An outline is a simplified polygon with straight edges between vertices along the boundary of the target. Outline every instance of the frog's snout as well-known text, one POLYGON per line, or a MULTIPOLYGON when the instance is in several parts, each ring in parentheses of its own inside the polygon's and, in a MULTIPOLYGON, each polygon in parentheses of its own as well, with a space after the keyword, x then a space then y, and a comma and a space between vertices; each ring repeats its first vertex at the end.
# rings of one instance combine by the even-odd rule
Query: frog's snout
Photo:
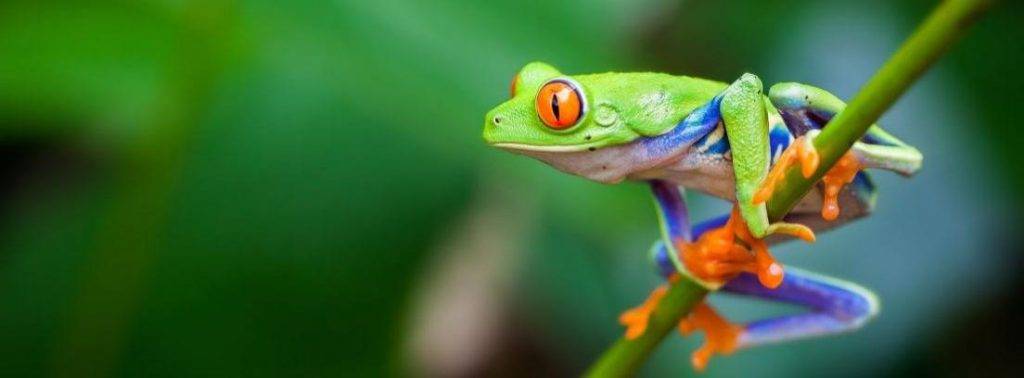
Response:
POLYGON ((482 136, 485 142, 489 144, 495 144, 496 140, 495 138, 498 132, 498 129, 508 122, 505 116, 504 118, 497 110, 493 110, 485 115, 482 136))

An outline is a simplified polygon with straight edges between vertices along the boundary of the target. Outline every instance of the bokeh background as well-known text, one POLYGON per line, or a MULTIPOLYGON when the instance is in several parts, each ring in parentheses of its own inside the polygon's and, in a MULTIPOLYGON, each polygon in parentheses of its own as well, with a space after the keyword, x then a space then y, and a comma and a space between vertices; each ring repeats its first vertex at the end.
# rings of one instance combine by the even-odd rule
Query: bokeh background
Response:
MULTIPOLYGON (((653 207, 642 184, 607 186, 558 173, 540 163, 485 147, 480 138, 483 114, 506 97, 511 76, 528 61, 545 60, 567 73, 651 70, 730 80, 748 70, 767 82, 796 81, 819 85, 848 99, 932 8, 933 1, 690 0, 512 1, 171 1, 6 1, 0 7, 0 373, 13 376, 576 376, 622 333, 615 318, 658 283, 645 251, 658 234, 653 207)), ((876 216, 825 235, 814 245, 784 245, 774 251, 784 262, 859 282, 874 289, 883 300, 883 314, 859 333, 750 350, 713 361, 705 376, 793 376, 1012 375, 1024 367, 1019 209, 1024 160, 1020 156, 1024 7, 1008 0, 988 16, 882 118, 882 125, 926 154, 924 171, 910 181, 884 172, 874 176, 881 189, 876 216)), ((670 337, 644 368, 645 376, 690 375, 689 355, 701 339, 670 337)), ((788 307, 715 296, 712 300, 734 321, 795 311, 788 307)), ((696 218, 716 215, 728 205, 690 194, 696 218)))

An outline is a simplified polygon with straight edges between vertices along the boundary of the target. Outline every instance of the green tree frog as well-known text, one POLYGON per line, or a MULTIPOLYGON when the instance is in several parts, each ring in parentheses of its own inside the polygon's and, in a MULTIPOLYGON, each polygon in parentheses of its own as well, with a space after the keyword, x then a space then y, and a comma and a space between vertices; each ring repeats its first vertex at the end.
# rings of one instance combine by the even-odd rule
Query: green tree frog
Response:
MULTIPOLYGON (((769 244, 794 237, 813 242, 815 234, 869 214, 875 202, 875 187, 863 168, 878 168, 909 176, 920 168, 923 155, 875 124, 781 222, 769 223, 765 203, 787 166, 798 165, 806 177, 817 169, 818 157, 811 140, 846 104, 825 90, 798 83, 778 83, 765 93, 759 77, 746 73, 732 83, 657 73, 608 73, 568 76, 546 63, 534 62, 523 67, 512 79, 511 98, 486 114, 482 136, 489 145, 538 159, 561 171, 603 183, 618 183, 625 180, 643 182, 651 187, 662 233, 649 252, 659 273, 669 280, 690 279, 708 289, 801 305, 808 309, 804 313, 759 320, 743 324, 732 324, 702 302, 678 326, 682 334, 702 330, 706 341, 691 357, 694 368, 703 369, 714 354, 725 354, 751 346, 854 330, 879 312, 876 296, 860 285, 779 265, 768 251, 769 244), (733 202, 734 211, 691 227, 683 193, 685 187, 733 202)), ((663 284, 638 306, 619 316, 629 339, 644 334, 650 314, 667 289, 663 284)))

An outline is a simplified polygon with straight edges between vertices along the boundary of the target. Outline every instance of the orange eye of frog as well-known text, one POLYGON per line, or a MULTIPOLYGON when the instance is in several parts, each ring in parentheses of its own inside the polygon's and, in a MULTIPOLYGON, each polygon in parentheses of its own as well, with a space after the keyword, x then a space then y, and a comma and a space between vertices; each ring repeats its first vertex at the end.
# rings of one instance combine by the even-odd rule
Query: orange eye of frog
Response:
POLYGON ((563 130, 574 126, 583 114, 583 104, 580 92, 575 86, 568 82, 559 80, 555 80, 544 85, 540 90, 536 99, 536 109, 543 123, 552 129, 563 130))

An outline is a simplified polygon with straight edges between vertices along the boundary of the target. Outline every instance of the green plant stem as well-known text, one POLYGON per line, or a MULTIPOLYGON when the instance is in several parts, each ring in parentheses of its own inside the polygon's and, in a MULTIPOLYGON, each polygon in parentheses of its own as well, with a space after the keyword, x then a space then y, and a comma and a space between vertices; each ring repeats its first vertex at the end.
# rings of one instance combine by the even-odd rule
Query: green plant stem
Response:
MULTIPOLYGON (((940 4, 901 47, 863 87, 844 110, 835 116, 814 141, 821 158, 819 168, 811 178, 804 178, 799 172, 799 167, 791 167, 784 180, 768 202, 769 218, 773 221, 781 220, 785 215, 868 129, 905 91, 925 70, 935 62, 995 0, 947 0, 940 4)), ((707 290, 689 280, 683 279, 671 286, 651 316, 647 330, 641 337, 631 340, 621 338, 607 350, 590 368, 586 375, 590 377, 617 377, 633 375, 659 343, 673 330, 680 319, 705 297, 707 290)))
POLYGON ((675 328, 681 318, 688 314, 691 309, 704 298, 708 291, 694 282, 684 278, 671 285, 669 289, 649 318, 648 328, 641 336, 633 340, 628 340, 623 337, 610 347, 595 364, 590 367, 587 376, 594 377, 618 377, 632 375, 641 365, 658 344, 675 328))

